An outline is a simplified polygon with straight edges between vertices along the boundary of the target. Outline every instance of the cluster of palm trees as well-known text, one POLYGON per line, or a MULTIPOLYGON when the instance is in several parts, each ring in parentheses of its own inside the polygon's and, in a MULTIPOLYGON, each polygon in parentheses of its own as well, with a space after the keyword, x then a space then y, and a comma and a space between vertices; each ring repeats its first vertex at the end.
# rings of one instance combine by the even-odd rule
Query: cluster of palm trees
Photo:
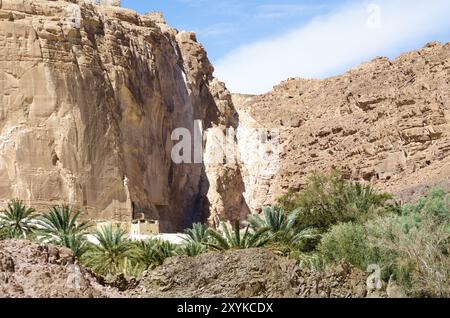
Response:
POLYGON ((80 256, 86 247, 86 242, 85 235, 92 224, 85 222, 78 221, 82 212, 72 210, 72 208, 65 206, 59 206, 51 207, 48 213, 40 215, 36 213, 35 209, 25 206, 22 200, 15 199, 8 203, 7 208, 0 213, 0 238, 5 239, 30 239, 56 245, 66 246, 74 251, 75 256, 80 256))
POLYGON ((192 228, 185 230, 186 235, 183 244, 176 245, 166 241, 155 239, 151 239, 144 241, 133 241, 129 239, 125 230, 121 228, 113 228, 112 224, 90 231, 93 224, 80 219, 82 212, 67 206, 59 206, 51 207, 47 213, 38 215, 33 208, 26 207, 21 200, 12 200, 0 215, 0 239, 28 239, 61 246, 71 249, 77 258, 96 273, 112 280, 119 276, 129 279, 138 278, 147 270, 152 269, 162 264, 166 258, 178 255, 184 255, 193 257, 211 250, 222 251, 230 249, 240 249, 273 246, 295 247, 302 239, 317 235, 311 231, 298 227, 295 221, 296 217, 295 212, 288 215, 281 208, 273 207, 264 209, 263 217, 254 215, 244 222, 235 221, 233 226, 222 222, 221 228, 217 230, 200 223, 193 224, 192 228), (92 235, 94 243, 87 239, 88 234, 92 235))
POLYGON ((61 246, 71 249, 75 257, 98 274, 113 279, 120 274, 126 277, 136 277, 140 273, 149 268, 153 268, 163 262, 165 258, 175 255, 175 245, 159 240, 150 240, 143 242, 134 242, 129 239, 126 231, 121 228, 114 229, 112 225, 107 225, 99 229, 91 230, 93 223, 80 220, 82 212, 67 206, 59 206, 51 207, 47 213, 39 215, 33 208, 26 207, 22 201, 15 199, 8 203, 7 208, 0 212, 0 239, 27 239, 49 244, 61 246), (88 240, 88 234, 92 235, 94 243, 88 240))
POLYGON ((203 246, 203 251, 208 250, 213 250, 222 251, 232 249, 240 249, 264 247, 268 247, 282 251, 287 251, 295 250, 306 240, 314 238, 318 236, 318 232, 312 229, 303 228, 298 222, 298 209, 288 213, 282 208, 277 206, 263 208, 263 215, 252 215, 244 222, 237 221, 231 226, 226 223, 222 223, 219 230, 212 229, 203 224, 198 223, 193 225, 191 229, 186 230, 187 240, 191 245, 203 246))

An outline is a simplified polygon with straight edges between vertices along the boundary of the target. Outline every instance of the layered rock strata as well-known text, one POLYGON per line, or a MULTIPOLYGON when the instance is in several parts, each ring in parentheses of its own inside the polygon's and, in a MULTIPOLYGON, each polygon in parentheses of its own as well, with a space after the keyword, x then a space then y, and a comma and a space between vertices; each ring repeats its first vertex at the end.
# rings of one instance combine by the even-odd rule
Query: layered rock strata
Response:
MULTIPOLYGON (((246 131, 254 127, 279 129, 280 138, 280 151, 275 164, 278 168, 276 172, 265 178, 254 178, 265 165, 244 162, 242 169, 248 204, 254 212, 263 204, 269 204, 290 188, 299 189, 305 184, 308 175, 312 170, 327 171, 333 168, 340 169, 348 179, 370 182, 380 189, 390 191, 403 201, 408 201, 426 193, 430 187, 439 186, 450 192, 450 44, 430 43, 420 50, 403 54, 394 60, 386 58, 377 58, 354 69, 343 75, 323 80, 290 79, 275 87, 273 91, 260 96, 235 95, 234 100, 241 119, 239 130, 246 131)), ((251 156, 246 147, 240 147, 244 157, 251 156)))
POLYGON ((204 163, 173 164, 171 153, 175 142, 171 135, 175 128, 185 128, 194 135, 197 119, 205 131, 213 128, 224 132, 226 128, 236 126, 237 119, 230 95, 224 86, 213 77, 213 69, 202 46, 198 43, 193 33, 181 32, 169 27, 159 13, 140 15, 133 11, 115 6, 117 2, 1 0, 0 8, 0 201, 4 203, 15 196, 42 210, 49 205, 63 203, 85 208, 90 219, 128 221, 143 214, 150 219, 160 220, 162 232, 180 230, 195 221, 228 217, 235 218, 243 208, 242 192, 233 188, 221 187, 225 183, 242 183, 238 165, 206 167, 204 163), (210 202, 214 205, 213 214, 209 213, 210 202))

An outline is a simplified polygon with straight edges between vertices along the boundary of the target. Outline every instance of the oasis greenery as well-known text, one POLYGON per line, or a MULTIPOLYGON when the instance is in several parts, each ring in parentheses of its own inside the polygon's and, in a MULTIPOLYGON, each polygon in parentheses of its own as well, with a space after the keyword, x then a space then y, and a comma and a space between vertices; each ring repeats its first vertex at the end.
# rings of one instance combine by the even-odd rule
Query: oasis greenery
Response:
POLYGON ((77 258, 96 273, 112 282, 120 278, 128 280, 139 279, 145 272, 161 265, 167 258, 177 256, 193 257, 209 251, 223 252, 230 249, 267 248, 298 261, 299 265, 321 270, 344 261, 365 271, 369 265, 376 264, 381 267, 384 281, 394 279, 411 296, 450 297, 450 208, 447 195, 440 189, 434 189, 425 197, 416 202, 402 206, 396 203, 391 195, 377 191, 369 185, 346 181, 338 171, 329 174, 313 173, 304 188, 299 191, 290 191, 278 200, 278 205, 263 208, 261 215, 250 215, 247 220, 221 224, 219 229, 213 229, 203 224, 197 223, 185 230, 186 238, 182 244, 176 245, 165 241, 154 239, 136 242, 130 240, 123 229, 109 225, 91 232, 91 223, 81 221, 81 212, 65 206, 52 207, 46 214, 38 216, 33 208, 27 207, 19 200, 11 200, 0 216, 0 239, 33 239, 70 248, 77 258), (87 234, 91 234, 93 243, 87 240, 87 234))

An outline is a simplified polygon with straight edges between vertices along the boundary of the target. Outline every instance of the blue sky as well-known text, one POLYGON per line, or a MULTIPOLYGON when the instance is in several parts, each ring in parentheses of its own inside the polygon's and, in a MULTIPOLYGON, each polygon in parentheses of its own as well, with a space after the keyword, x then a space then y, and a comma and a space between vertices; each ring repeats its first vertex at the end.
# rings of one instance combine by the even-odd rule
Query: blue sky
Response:
POLYGON ((430 41, 450 42, 450 0, 378 0, 374 1, 346 0, 175 0, 152 1, 148 0, 122 0, 122 6, 144 13, 148 11, 162 11, 170 25, 180 30, 195 31, 199 40, 205 47, 212 62, 216 68, 215 75, 225 82, 233 92, 250 93, 262 93, 269 90, 280 81, 290 77, 321 78, 338 74, 365 61, 381 55, 393 58, 402 52, 419 48, 430 41))
POLYGON ((272 0, 162 0, 158 1, 122 0, 122 6, 133 9, 141 13, 149 11, 162 11, 170 25, 180 30, 195 31, 199 40, 207 48, 210 59, 215 62, 228 52, 241 45, 257 40, 278 35, 303 24, 316 15, 325 13, 334 7, 326 1, 272 0))

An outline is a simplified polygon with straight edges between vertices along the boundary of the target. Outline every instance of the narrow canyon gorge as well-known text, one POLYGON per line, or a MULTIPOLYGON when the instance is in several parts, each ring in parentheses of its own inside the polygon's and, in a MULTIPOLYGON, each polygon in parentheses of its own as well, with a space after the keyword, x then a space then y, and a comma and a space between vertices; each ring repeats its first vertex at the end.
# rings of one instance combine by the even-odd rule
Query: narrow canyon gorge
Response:
POLYGON ((182 32, 168 26, 160 13, 139 14, 116 5, 95 5, 95 1, 52 1, 0 0, 0 204, 4 205, 12 198, 19 198, 38 209, 62 203, 86 209, 89 219, 127 221, 143 216, 160 221, 162 232, 181 231, 198 220, 217 225, 220 220, 245 219, 249 213, 256 213, 290 189, 301 189, 309 172, 339 168, 347 179, 371 182, 379 189, 393 192, 399 200, 407 201, 425 193, 430 187, 438 185, 450 191, 450 44, 431 43, 417 51, 403 54, 396 59, 377 58, 342 75, 324 80, 289 79, 262 96, 231 94, 223 83, 214 77, 214 69, 194 33, 182 32), (177 128, 187 128, 192 134, 201 129, 204 157, 220 156, 211 162, 175 164, 170 156, 176 142, 171 133, 177 128), (238 153, 239 160, 226 160, 224 151, 217 151, 217 140, 226 140, 238 153), (236 132, 234 136, 226 136, 229 129, 236 132))

